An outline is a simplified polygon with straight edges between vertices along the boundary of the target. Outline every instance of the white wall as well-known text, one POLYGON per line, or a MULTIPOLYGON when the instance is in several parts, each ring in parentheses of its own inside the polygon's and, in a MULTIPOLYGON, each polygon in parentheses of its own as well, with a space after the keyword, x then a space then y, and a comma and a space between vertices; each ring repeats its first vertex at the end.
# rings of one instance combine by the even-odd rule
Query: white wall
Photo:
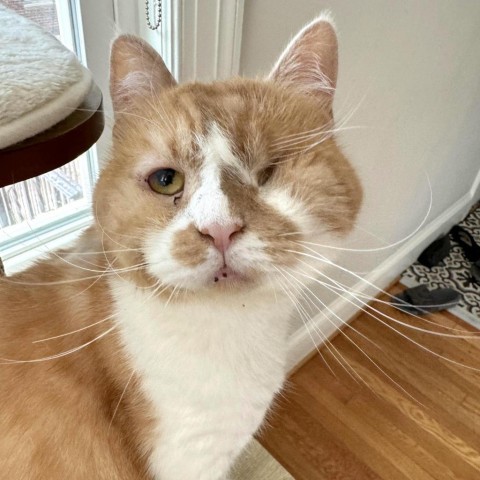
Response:
MULTIPOLYGON (((342 133, 341 142, 360 174, 365 188, 365 203, 352 244, 365 247, 376 247, 383 244, 366 231, 390 243, 409 235, 420 223, 428 208, 429 188, 425 173, 429 175, 433 190, 433 203, 426 227, 399 253, 395 248, 384 252, 343 255, 342 263, 357 271, 374 270, 384 261, 380 269, 391 269, 390 274, 370 276, 384 286, 432 239, 460 218, 478 195, 480 159, 480 2, 476 0, 387 1, 383 0, 295 0, 245 0, 240 72, 249 76, 267 72, 291 36, 324 8, 331 10, 336 21, 339 37, 339 80, 335 106, 338 119, 356 109, 347 125, 365 128, 342 133)), ((332 297, 323 293, 331 302, 332 297)))

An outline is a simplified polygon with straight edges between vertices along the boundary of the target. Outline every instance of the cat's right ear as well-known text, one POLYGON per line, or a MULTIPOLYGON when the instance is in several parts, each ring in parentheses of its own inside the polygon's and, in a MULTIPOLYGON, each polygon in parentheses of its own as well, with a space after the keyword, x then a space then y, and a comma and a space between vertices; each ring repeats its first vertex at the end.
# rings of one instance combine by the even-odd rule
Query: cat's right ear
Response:
POLYGON ((111 49, 110 68, 110 92, 115 112, 122 111, 129 107, 138 98, 150 94, 152 90, 157 92, 163 89, 172 87, 177 84, 159 54, 143 40, 133 35, 121 35, 114 42, 111 49))
POLYGON ((274 81, 294 88, 302 92, 327 102, 331 104, 335 90, 337 77, 338 51, 337 39, 333 21, 329 12, 325 12, 301 30, 289 44, 276 63, 268 78, 274 81))

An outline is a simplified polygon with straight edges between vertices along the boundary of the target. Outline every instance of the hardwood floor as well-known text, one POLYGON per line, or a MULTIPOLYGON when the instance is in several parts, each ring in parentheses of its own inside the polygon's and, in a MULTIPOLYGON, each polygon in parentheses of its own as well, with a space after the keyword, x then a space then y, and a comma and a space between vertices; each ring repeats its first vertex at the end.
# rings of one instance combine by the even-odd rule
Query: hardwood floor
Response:
POLYGON ((317 354, 293 375, 284 396, 280 398, 260 441, 281 464, 298 480, 480 480, 480 332, 448 313, 434 314, 421 321, 401 313, 389 306, 375 303, 375 308, 411 326, 449 334, 476 336, 479 338, 450 338, 407 328, 376 314, 385 324, 364 313, 355 319, 351 325, 333 339, 330 347, 322 348, 323 359, 317 354), (473 368, 458 365, 454 361, 473 368))

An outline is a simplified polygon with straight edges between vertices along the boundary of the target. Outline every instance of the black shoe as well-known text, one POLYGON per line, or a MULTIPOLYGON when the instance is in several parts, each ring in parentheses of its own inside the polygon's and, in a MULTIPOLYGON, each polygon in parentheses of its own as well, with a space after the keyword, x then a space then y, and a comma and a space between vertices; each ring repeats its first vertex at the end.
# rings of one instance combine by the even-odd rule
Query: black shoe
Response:
POLYGON ((433 290, 429 290, 426 285, 419 285, 419 286, 407 289, 392 298, 391 304, 401 311, 411 314, 419 315, 451 308, 458 304, 461 299, 461 294, 450 288, 442 288, 433 290))
POLYGON ((450 233, 452 236, 453 240, 461 246, 468 260, 472 262, 476 262, 480 260, 480 247, 475 241, 475 240, 471 234, 463 228, 456 225, 451 229, 450 233))
POLYGON ((471 274, 472 278, 471 276, 472 281, 478 285, 480 285, 480 261, 476 261, 478 262, 473 263, 470 270, 471 274))
POLYGON ((418 262, 427 267, 431 268, 437 265, 449 254, 451 246, 450 243, 449 234, 443 236, 436 240, 432 243, 422 252, 418 258, 418 262))

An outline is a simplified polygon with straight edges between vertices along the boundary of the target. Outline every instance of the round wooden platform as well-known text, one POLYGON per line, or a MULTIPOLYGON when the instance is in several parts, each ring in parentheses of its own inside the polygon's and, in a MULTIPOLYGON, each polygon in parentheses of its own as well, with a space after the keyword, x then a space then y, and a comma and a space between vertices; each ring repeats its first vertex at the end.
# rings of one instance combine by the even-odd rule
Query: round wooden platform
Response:
POLYGON ((104 130, 104 117, 102 107, 102 93, 96 85, 92 84, 90 91, 80 106, 70 115, 62 121, 42 133, 4 149, 0 150, 0 187, 2 187, 34 177, 58 168, 73 160, 90 148, 98 139, 104 130))

